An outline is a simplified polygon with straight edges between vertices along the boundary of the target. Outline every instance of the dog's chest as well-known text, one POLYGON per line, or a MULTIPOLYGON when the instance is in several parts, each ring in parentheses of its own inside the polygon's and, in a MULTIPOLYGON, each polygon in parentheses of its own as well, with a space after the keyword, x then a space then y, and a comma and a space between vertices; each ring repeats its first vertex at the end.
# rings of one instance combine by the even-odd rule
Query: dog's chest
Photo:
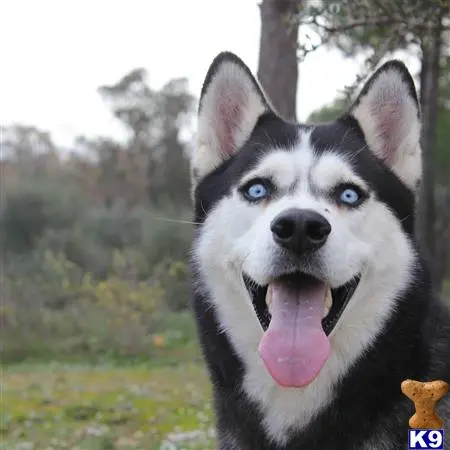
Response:
POLYGON ((330 383, 325 378, 316 380, 314 384, 304 389, 287 389, 278 387, 257 360, 253 366, 249 367, 243 383, 243 389, 247 396, 258 405, 262 416, 261 426, 269 437, 280 444, 285 442, 291 429, 300 430, 307 426, 320 411, 329 404, 332 398, 332 391, 330 383))

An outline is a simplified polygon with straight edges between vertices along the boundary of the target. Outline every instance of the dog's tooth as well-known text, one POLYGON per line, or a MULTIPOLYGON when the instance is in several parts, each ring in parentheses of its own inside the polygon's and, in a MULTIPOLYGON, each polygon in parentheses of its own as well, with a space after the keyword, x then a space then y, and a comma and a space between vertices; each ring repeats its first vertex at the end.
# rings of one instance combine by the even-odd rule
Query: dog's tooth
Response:
POLYGON ((270 313, 272 302, 272 292, 270 284, 267 289, 266 297, 265 298, 266 304, 268 308, 268 309, 270 313))
POLYGON ((326 292, 325 299, 324 312, 324 316, 322 317, 326 317, 330 311, 332 304, 332 293, 330 288, 328 287, 326 292))
POLYGON ((331 288, 328 287, 325 298, 325 305, 329 308, 331 308, 332 304, 332 295, 331 288))

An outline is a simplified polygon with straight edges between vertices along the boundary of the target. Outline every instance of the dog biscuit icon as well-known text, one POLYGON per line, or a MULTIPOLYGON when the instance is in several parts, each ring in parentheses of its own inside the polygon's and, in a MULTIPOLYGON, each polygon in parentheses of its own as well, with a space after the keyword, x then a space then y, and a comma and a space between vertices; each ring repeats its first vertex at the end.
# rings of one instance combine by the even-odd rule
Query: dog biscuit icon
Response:
POLYGON ((415 404, 415 414, 409 420, 409 426, 414 429, 443 429, 443 422, 436 412, 436 403, 447 394, 449 390, 449 384, 441 380, 429 382, 421 382, 413 380, 404 380, 401 385, 401 390, 415 404))

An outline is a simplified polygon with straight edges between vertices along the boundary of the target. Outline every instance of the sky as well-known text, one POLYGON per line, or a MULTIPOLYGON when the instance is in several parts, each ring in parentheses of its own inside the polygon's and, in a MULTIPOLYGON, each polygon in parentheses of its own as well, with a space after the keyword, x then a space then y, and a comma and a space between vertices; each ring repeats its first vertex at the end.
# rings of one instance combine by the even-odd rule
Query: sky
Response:
MULTIPOLYGON (((220 51, 229 50, 239 55, 254 73, 257 68, 260 26, 258 0, 173 0, 164 2, 151 0, 3 0, 0 39, 2 43, 2 61, 0 73, 0 122, 5 125, 15 122, 36 126, 51 132, 57 144, 69 146, 76 135, 96 136, 101 135, 116 136, 119 130, 96 90, 100 85, 111 84, 136 67, 148 69, 150 86, 158 89, 171 78, 188 77, 190 91, 198 97, 203 79, 212 60, 220 51)), ((353 61, 343 59, 337 51, 322 49, 309 55, 300 66, 298 97, 298 116, 301 121, 313 110, 333 100, 339 90, 353 82, 358 71, 358 65, 353 61)))

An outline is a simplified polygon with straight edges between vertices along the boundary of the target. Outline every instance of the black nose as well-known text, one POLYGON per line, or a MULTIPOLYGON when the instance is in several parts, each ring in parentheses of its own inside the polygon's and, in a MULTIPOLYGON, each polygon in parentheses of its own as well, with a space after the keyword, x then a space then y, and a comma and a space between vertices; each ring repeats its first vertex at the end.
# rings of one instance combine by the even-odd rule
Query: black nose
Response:
POLYGON ((331 225, 323 216, 311 210, 303 209, 289 209, 279 214, 271 223, 271 229, 274 239, 280 246, 297 254, 300 254, 307 251, 313 251, 318 249, 324 245, 331 231, 331 225))

